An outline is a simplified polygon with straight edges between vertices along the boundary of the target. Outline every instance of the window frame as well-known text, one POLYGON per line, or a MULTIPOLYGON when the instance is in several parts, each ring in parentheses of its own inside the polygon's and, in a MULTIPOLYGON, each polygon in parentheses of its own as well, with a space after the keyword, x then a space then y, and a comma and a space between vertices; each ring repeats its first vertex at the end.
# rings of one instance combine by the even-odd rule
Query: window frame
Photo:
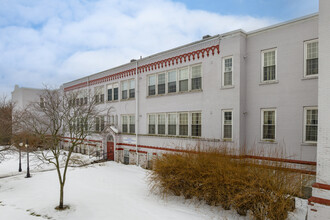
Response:
POLYGON ((180 136, 186 137, 189 136, 189 126, 190 128, 189 123, 189 121, 190 117, 189 112, 177 112, 177 124, 178 130, 177 135, 180 136), (181 114, 185 114, 187 117, 187 119, 186 124, 181 124, 181 114), (187 134, 181 134, 181 126, 187 126, 187 134))
POLYGON ((223 109, 222 112, 222 126, 221 139, 227 141, 232 141, 233 139, 233 134, 234 136, 233 131, 234 131, 233 128, 234 117, 233 116, 233 109, 223 109), (225 113, 227 112, 231 112, 231 138, 224 138, 224 132, 225 128, 224 130, 225 120, 225 113))
POLYGON ((192 65, 189 66, 189 68, 188 84, 189 84, 188 88, 189 90, 187 91, 201 91, 203 87, 203 73, 202 64, 200 63, 192 65), (192 73, 192 68, 199 66, 200 66, 201 70, 200 75, 201 81, 200 88, 196 89, 193 89, 192 86, 193 86, 192 84, 192 80, 196 78, 193 78, 192 73))
POLYGON ((107 96, 106 98, 106 102, 114 102, 119 101, 119 96, 120 98, 119 93, 120 93, 119 90, 119 82, 114 82, 116 83, 111 83, 106 85, 106 92, 107 96), (112 97, 112 100, 109 100, 109 94, 108 89, 109 91, 108 87, 111 86, 112 94, 111 93, 112 97), (117 89, 117 99, 115 99, 115 89, 117 89))
POLYGON ((319 66, 319 39, 317 38, 315 39, 313 39, 304 41, 304 60, 303 65, 304 65, 303 69, 304 73, 304 78, 314 78, 318 77, 319 73, 319 67, 318 69, 318 73, 316 74, 307 75, 307 70, 306 66, 307 62, 307 45, 310 43, 318 42, 318 68, 319 66))
POLYGON ((158 123, 157 125, 158 114, 154 113, 150 114, 147 114, 147 129, 148 127, 147 134, 150 135, 157 135, 157 131, 158 133, 157 129, 158 123), (156 126, 154 128, 154 133, 150 133, 150 124, 151 126, 150 121, 150 116, 153 116, 155 121, 156 122, 152 125, 156 126))
POLYGON ((195 64, 189 65, 178 68, 171 69, 164 72, 154 73, 150 74, 146 76, 146 91, 147 97, 159 96, 166 95, 183 93, 190 92, 198 91, 202 91, 203 87, 203 67, 202 63, 197 63, 195 64), (192 89, 192 79, 193 81, 192 74, 192 68, 197 67, 195 66, 200 66, 201 70, 201 77, 200 75, 201 80, 200 87, 202 88, 196 89, 192 89), (187 71, 187 80, 187 90, 181 91, 180 90, 180 78, 180 71, 186 69, 187 71), (159 94, 159 83, 159 75, 161 75, 162 74, 166 75, 165 76, 165 93, 159 94), (169 92, 169 82, 170 84, 169 77, 169 73, 171 73, 174 72, 175 74, 175 81, 171 81, 171 82, 175 82, 175 92, 169 92), (155 77, 155 94, 149 94, 150 80, 151 77, 155 77))
POLYGON ((276 142, 277 132, 276 133, 277 127, 277 109, 275 108, 262 108, 261 111, 261 137, 261 141, 270 142, 276 142), (275 122, 274 126, 275 124, 274 135, 274 139, 265 139, 263 138, 264 130, 264 112, 266 112, 267 111, 274 111, 275 113, 275 122))
POLYGON ((221 79, 222 77, 222 82, 221 86, 224 88, 229 88, 234 86, 234 62, 233 55, 228 56, 222 57, 222 74, 221 79), (231 85, 224 85, 225 79, 225 61, 228 59, 232 59, 232 64, 231 69, 232 67, 231 74, 231 83, 232 81, 231 85))
MULTIPOLYGON (((134 121, 133 119, 134 124, 134 129, 136 128, 135 124, 136 120, 135 119, 135 115, 133 114, 122 114, 121 117, 121 133, 126 134, 135 134, 136 131, 132 132, 130 128, 130 126, 133 125, 133 123, 131 124, 131 117, 134 117, 134 121), (123 121, 124 121, 123 118, 126 117, 127 122, 126 126, 127 124, 127 132, 123 132, 123 124, 124 126, 123 121)), ((117 116, 116 114, 115 120, 119 120, 117 118, 117 116)), ((115 124, 118 122, 113 123, 115 124)))
MULTIPOLYGON (((191 119, 189 119, 189 115, 188 117, 188 121, 189 120, 190 120, 190 124, 190 125, 189 127, 189 123, 188 126, 188 130, 189 128, 190 127, 190 134, 191 137, 202 137, 202 112, 200 111, 193 111, 191 112, 190 113, 190 118, 191 119), (193 135, 193 125, 196 125, 194 124, 193 123, 193 114, 197 114, 195 113, 200 114, 200 135, 193 135)), ((198 127, 198 124, 197 125, 198 127)))
POLYGON ((276 82, 278 81, 277 70, 278 72, 277 57, 277 47, 272 48, 263 50, 261 50, 261 73, 260 75, 261 79, 261 83, 271 83, 276 82), (264 80, 264 57, 265 53, 270 52, 271 52, 274 51, 275 53, 275 79, 269 80, 264 80))
POLYGON ((105 90, 104 92, 105 86, 103 85, 99 86, 95 86, 94 88, 94 92, 95 102, 97 104, 104 104, 105 99, 104 96, 105 90), (102 101, 103 98, 103 103, 102 101))
MULTIPOLYGON (((304 107, 304 111, 303 118, 304 116, 303 123, 303 143, 316 144, 317 142, 317 140, 315 141, 307 141, 306 138, 306 134, 307 118, 307 111, 310 110, 318 110, 318 106, 306 106, 304 107)), ((317 128, 318 130, 319 122, 318 120, 317 128)), ((318 139, 318 133, 317 135, 317 139, 318 139)))

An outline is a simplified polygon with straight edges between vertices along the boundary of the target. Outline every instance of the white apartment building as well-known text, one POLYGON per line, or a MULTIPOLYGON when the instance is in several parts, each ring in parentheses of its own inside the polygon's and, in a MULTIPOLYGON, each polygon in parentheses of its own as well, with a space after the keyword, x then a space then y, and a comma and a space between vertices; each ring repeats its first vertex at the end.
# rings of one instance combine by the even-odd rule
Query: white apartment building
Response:
MULTIPOLYGON (((330 1, 320 0, 320 12, 293 20, 250 32, 238 30, 214 36, 205 36, 202 40, 136 60, 120 66, 62 84, 63 92, 81 91, 80 99, 72 100, 70 104, 82 104, 87 102, 86 92, 92 93, 99 105, 105 111, 100 116, 95 118, 93 131, 79 151, 86 152, 86 147, 92 147, 103 153, 104 158, 148 167, 148 162, 154 155, 191 149, 199 145, 215 147, 224 145, 246 151, 262 149, 266 152, 280 151, 283 161, 303 165, 317 165, 317 175, 316 182, 313 186, 313 195, 310 199, 309 218, 314 219, 327 219, 330 202, 330 175, 328 171, 330 164, 330 128, 329 117, 330 107, 329 103, 330 87, 330 1)), ((16 87, 13 93, 13 100, 24 105, 24 100, 38 100, 38 91, 16 87)), ((71 143, 66 139, 66 144, 71 143)))
POLYGON ((141 163, 156 154, 193 147, 199 144, 210 146, 226 145, 247 151, 262 148, 266 152, 275 151, 283 153, 283 157, 298 161, 315 162, 318 124, 318 13, 251 32, 239 30, 214 36, 205 36, 202 40, 140 59, 130 61, 130 63, 63 84, 65 92, 80 90, 93 92, 99 104, 106 109, 103 115, 95 119, 95 133, 91 138, 99 141, 104 151, 114 151, 116 160, 124 161, 124 155, 129 158, 130 163, 135 163, 136 151, 140 152, 141 163), (98 134, 109 122, 116 131, 108 130, 108 135, 98 134), (107 141, 112 146, 107 148, 107 141))

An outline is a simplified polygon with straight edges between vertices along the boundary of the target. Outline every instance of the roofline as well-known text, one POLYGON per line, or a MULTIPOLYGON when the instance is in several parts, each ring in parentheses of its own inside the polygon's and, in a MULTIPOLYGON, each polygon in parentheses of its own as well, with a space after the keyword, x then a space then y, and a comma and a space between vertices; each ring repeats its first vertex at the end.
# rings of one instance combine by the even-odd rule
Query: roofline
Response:
MULTIPOLYGON (((150 55, 143 58, 137 59, 137 62, 140 61, 146 60, 157 56, 177 50, 195 45, 200 43, 218 38, 223 38, 232 36, 238 34, 242 34, 246 36, 257 34, 266 31, 270 30, 283 26, 289 25, 294 23, 299 22, 317 17, 318 17, 319 13, 315 13, 297 18, 287 21, 276 24, 262 28, 247 32, 241 29, 239 29, 212 36, 205 39, 200 40, 177 47, 167 50, 150 55)), ((87 80, 89 78, 99 74, 102 73, 126 66, 132 62, 129 62, 124 64, 111 68, 98 72, 70 81, 62 84, 63 86, 66 84, 72 83, 86 79, 87 80)))
POLYGON ((251 35, 256 34, 260 32, 266 31, 277 28, 283 26, 289 25, 293 23, 299 22, 310 19, 317 17, 318 17, 319 13, 318 12, 316 13, 310 14, 308 15, 293 19, 279 23, 273 25, 258 29, 245 33, 248 35, 251 35))
MULTIPOLYGON (((167 53, 184 48, 196 45, 197 44, 208 41, 213 40, 220 37, 220 35, 219 34, 200 40, 192 42, 192 43, 185 44, 178 47, 177 47, 167 50, 153 54, 152 55, 137 59, 137 61, 141 61, 149 59, 167 53)), ((73 82, 82 80, 83 79, 87 79, 90 77, 112 70, 122 67, 123 67, 133 62, 130 62, 108 69, 95 73, 89 75, 81 78, 79 78, 62 84, 74 83, 73 82)))

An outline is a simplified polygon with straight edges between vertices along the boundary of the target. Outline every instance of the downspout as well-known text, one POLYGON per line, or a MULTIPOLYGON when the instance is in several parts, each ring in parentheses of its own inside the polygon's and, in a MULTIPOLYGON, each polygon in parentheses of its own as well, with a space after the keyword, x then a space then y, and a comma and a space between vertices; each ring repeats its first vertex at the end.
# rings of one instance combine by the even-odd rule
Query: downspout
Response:
POLYGON ((135 120, 135 124, 136 142, 136 154, 137 156, 136 161, 136 165, 139 166, 139 161, 138 144, 138 128, 139 128, 138 124, 139 120, 138 121, 139 116, 138 107, 139 96, 138 83, 138 59, 136 62, 135 79, 135 99, 136 105, 135 120))

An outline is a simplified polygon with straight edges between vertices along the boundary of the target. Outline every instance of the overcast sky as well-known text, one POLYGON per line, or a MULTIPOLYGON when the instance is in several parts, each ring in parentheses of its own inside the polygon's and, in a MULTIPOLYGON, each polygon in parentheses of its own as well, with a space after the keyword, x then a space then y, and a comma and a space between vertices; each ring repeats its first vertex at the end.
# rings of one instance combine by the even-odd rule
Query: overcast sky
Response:
POLYGON ((41 88, 45 85, 58 86, 66 82, 129 62, 130 59, 146 56, 201 39, 202 36, 207 34, 214 35, 241 28, 247 31, 270 25, 279 22, 314 13, 318 11, 318 0, 171 0, 29 0, 0 0, 0 94, 10 94, 16 84, 23 87, 32 87, 41 88))

